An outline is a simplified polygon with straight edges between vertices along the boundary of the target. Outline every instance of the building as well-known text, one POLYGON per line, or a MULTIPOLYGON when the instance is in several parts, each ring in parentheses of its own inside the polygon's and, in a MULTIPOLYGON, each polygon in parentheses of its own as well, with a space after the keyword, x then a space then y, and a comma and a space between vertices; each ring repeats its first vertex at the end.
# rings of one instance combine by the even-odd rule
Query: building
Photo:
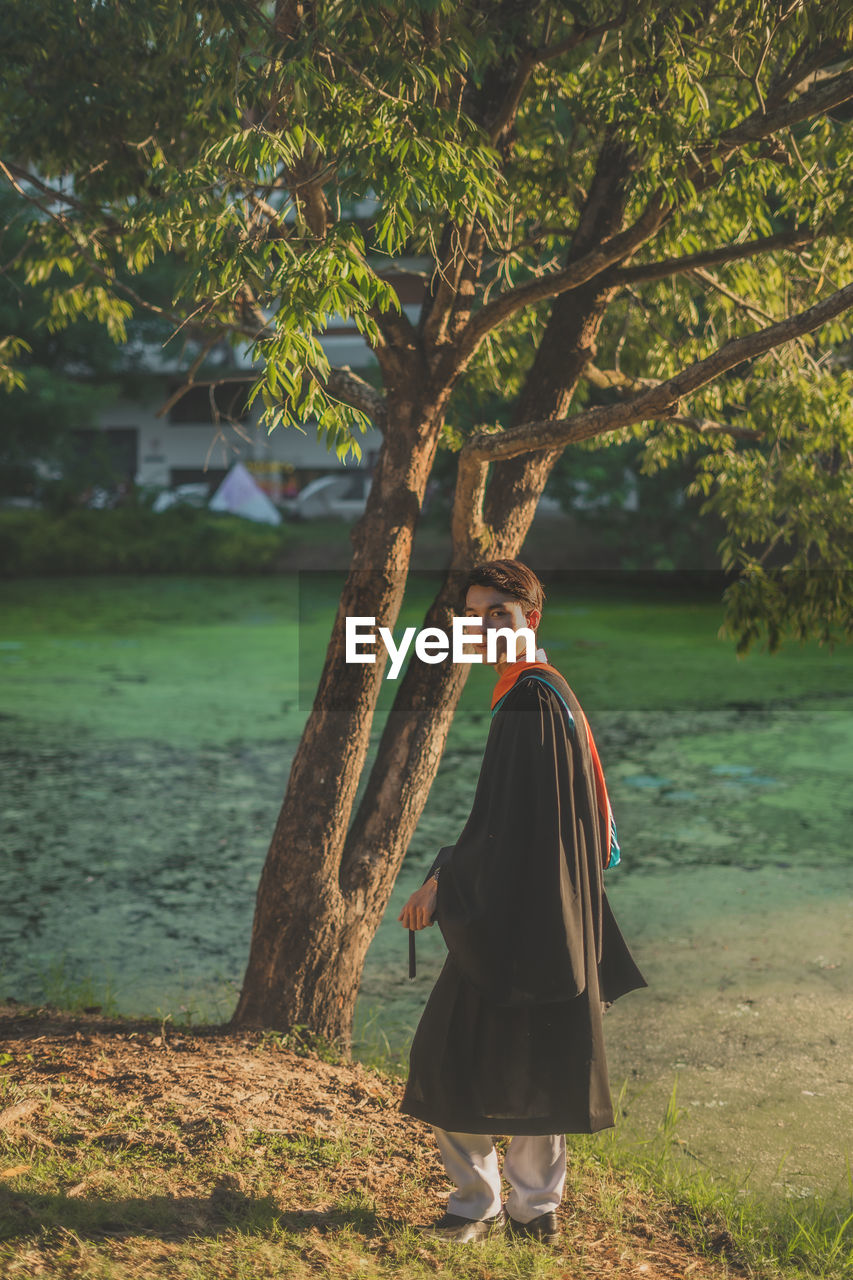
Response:
MULTIPOLYGON (((239 429, 224 422, 216 424, 209 385, 194 386, 167 408, 184 382, 184 369, 164 360, 159 349, 145 354, 150 367, 149 393, 138 399, 118 400, 103 411, 95 428, 77 433, 83 452, 99 438, 106 443, 116 475, 140 486, 171 487, 188 483, 207 483, 211 494, 235 461, 242 461, 274 500, 293 496, 312 479, 345 469, 333 449, 328 450, 310 422, 301 430, 277 427, 270 435, 259 422, 262 410, 259 398, 249 411, 241 406, 251 384, 251 365, 229 350, 222 349, 222 383, 213 391, 218 409, 241 421, 239 429)), ((319 339, 332 367, 348 366, 359 374, 376 367, 376 358, 353 324, 333 321, 319 339)), ((426 275, 417 271, 424 264, 398 260, 387 276, 394 285, 405 313, 416 323, 424 291, 426 275)), ((381 447, 381 433, 372 429, 358 439, 363 453, 359 463, 350 455, 346 468, 372 469, 381 447)))

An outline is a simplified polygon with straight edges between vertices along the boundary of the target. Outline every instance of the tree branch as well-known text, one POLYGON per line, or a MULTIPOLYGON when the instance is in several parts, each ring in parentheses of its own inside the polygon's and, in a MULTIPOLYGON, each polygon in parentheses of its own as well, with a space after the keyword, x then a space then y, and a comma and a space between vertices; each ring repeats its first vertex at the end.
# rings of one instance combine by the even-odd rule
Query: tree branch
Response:
MULTIPOLYGON (((48 210, 34 199, 31 194, 22 188, 18 183, 26 182, 46 197, 65 204, 90 216, 92 211, 85 206, 81 201, 71 194, 57 190, 12 161, 0 161, 0 168, 10 183, 23 198, 51 216, 48 210)), ((112 224, 114 229, 120 229, 117 224, 112 224)))
POLYGON ((473 317, 461 336, 457 348, 457 367, 461 369, 470 359, 485 336, 492 330, 520 310, 535 303, 579 287, 625 257, 656 232, 664 219, 663 201, 658 196, 657 203, 651 202, 635 224, 627 230, 616 234, 595 249, 564 268, 515 288, 483 306, 473 317))
POLYGON ((619 15, 615 18, 590 27, 577 24, 563 40, 540 46, 523 54, 519 61, 518 67, 507 97, 489 127, 489 140, 492 147, 497 147, 505 131, 513 120, 520 104, 527 84, 535 67, 568 53, 589 39, 594 39, 622 26, 627 19, 631 5, 624 0, 619 15))
POLYGON ((590 27, 579 25, 575 27, 570 35, 552 44, 541 46, 534 51, 533 56, 536 64, 544 63, 571 51, 587 40, 599 37, 624 25, 629 15, 632 6, 626 2, 622 6, 619 15, 615 18, 590 27))
POLYGON ((641 391, 660 385, 660 379, 635 378, 618 370, 601 370, 593 364, 587 364, 583 373, 584 379, 600 390, 613 390, 620 393, 628 393, 641 391))
POLYGON ((451 340, 454 340, 468 322, 474 305, 477 281, 482 264, 486 242, 485 232, 481 225, 476 224, 470 236, 461 271, 458 277, 456 295, 451 308, 446 331, 451 340))
MULTIPOLYGON (((383 395, 357 375, 347 365, 339 368, 331 368, 324 387, 331 395, 360 410, 369 416, 378 430, 384 431, 387 419, 387 407, 383 395)), ((210 343, 202 351, 190 368, 185 380, 157 411, 156 417, 163 417, 194 387, 207 387, 212 390, 225 383, 255 382, 259 376, 256 372, 241 374, 226 374, 216 378, 197 380, 194 376, 214 343, 210 343)))
POLYGON ((727 343, 707 357, 689 366, 676 375, 642 392, 632 399, 611 405, 596 407, 568 418, 529 422, 496 434, 481 432, 470 439, 460 453, 453 520, 462 521, 473 510, 481 512, 489 463, 530 452, 558 448, 640 422, 677 416, 679 401, 734 367, 814 330, 853 307, 853 282, 803 312, 727 343))
POLYGON ((349 366, 331 369, 325 387, 333 396, 362 411, 370 418, 377 430, 384 433, 387 425, 387 404, 384 396, 368 382, 353 372, 349 366))
POLYGON ((444 227, 441 242, 435 253, 436 265, 423 301, 419 326, 424 343, 431 346, 438 346, 444 338, 457 297, 462 274, 468 261, 468 252, 475 224, 470 220, 461 227, 451 220, 444 227), (429 292, 438 277, 434 293, 429 292))
MULTIPOLYGON (((664 194, 673 175, 669 174, 634 224, 601 243, 598 247, 564 269, 511 290, 482 307, 473 317, 461 336, 457 349, 457 368, 461 369, 468 362, 487 333, 521 309, 579 286, 631 254, 660 229, 677 208, 677 202, 668 200, 664 194)), ((715 160, 725 161, 744 146, 840 105, 853 97, 853 71, 837 76, 771 112, 755 111, 717 138, 698 145, 693 149, 694 161, 681 176, 689 179, 699 193, 720 178, 713 166, 715 160)))
POLYGON ((514 119, 535 64, 535 60, 533 54, 526 54, 521 58, 508 94, 499 111, 490 123, 488 131, 489 142, 492 147, 498 148, 504 134, 514 119))
POLYGON ((775 133, 830 110, 848 101, 853 95, 853 71, 847 71, 823 82, 791 102, 781 104, 773 111, 756 110, 738 124, 720 136, 694 148, 696 158, 686 176, 693 177, 707 172, 711 160, 715 158, 725 160, 748 143, 759 141, 775 133))
POLYGON ((813 74, 837 60, 844 50, 841 40, 831 39, 810 52, 802 47, 796 50, 786 66, 771 86, 765 100, 765 107, 775 107, 781 103, 813 74))
POLYGON ((707 285, 754 319, 773 321, 773 315, 758 305, 736 293, 725 285, 709 272, 699 267, 694 267, 690 274, 698 281, 707 285))
MULTIPOLYGON (((435 296, 425 300, 420 326, 425 341, 438 346, 449 334, 454 342, 466 324, 473 305, 473 284, 479 271, 485 245, 473 219, 461 227, 449 222, 445 228, 436 268, 439 281, 435 296), (460 290, 466 293, 460 300, 460 290)), ((498 148, 507 141, 506 135, 516 116, 534 68, 571 50, 582 43, 623 25, 630 12, 629 0, 624 0, 617 18, 590 27, 576 24, 570 35, 552 45, 545 44, 520 54, 514 74, 499 108, 488 122, 483 121, 491 147, 498 148)))
POLYGON ((710 419, 700 418, 676 414, 678 415, 666 415, 666 420, 677 423, 699 434, 712 435, 727 434, 737 439, 755 442, 764 439, 764 433, 754 429, 723 424, 710 419))
POLYGON ((621 284, 650 282, 683 272, 688 272, 698 268, 731 262, 780 248, 798 248, 814 242, 819 236, 807 228, 796 228, 790 231, 739 243, 733 243, 702 253, 669 258, 646 264, 614 270, 607 279, 612 282, 621 284))

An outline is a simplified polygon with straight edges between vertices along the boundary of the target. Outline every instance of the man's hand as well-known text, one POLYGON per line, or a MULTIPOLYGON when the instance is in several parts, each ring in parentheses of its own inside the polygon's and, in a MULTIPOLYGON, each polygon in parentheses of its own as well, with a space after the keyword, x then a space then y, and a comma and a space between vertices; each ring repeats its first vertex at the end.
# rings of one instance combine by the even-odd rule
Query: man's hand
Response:
POLYGON ((428 881, 412 894, 397 919, 404 927, 414 930, 419 930, 429 926, 435 922, 433 918, 437 899, 437 880, 431 877, 428 881))

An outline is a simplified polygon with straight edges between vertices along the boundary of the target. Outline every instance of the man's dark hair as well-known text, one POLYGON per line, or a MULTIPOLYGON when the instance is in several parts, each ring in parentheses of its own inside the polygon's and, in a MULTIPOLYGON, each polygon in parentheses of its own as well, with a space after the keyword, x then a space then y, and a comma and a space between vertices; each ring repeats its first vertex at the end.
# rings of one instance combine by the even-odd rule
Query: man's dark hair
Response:
POLYGON ((474 585, 488 586, 500 590, 524 605, 527 610, 534 608, 541 612, 545 595, 543 585, 534 572, 520 561, 509 559, 496 559, 482 564, 468 572, 461 581, 458 605, 460 612, 464 611, 468 589, 474 585))

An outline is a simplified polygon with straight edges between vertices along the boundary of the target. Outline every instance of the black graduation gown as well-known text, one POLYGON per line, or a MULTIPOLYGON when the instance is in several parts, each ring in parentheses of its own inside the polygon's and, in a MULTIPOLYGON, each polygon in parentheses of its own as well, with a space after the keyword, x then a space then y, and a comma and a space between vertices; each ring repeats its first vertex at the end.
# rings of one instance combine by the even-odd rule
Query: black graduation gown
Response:
POLYGON ((520 675, 493 715, 471 813, 455 846, 443 847, 429 872, 440 866, 435 917, 448 947, 448 957, 426 1005, 411 1046, 410 1071, 400 1110, 446 1130, 507 1135, 593 1132, 613 1124, 602 1029, 602 1004, 646 983, 631 956, 606 899, 602 881, 602 843, 607 833, 597 808, 593 767, 580 706, 565 681, 548 672, 572 712, 574 727, 569 727, 556 692, 531 672, 520 675))

